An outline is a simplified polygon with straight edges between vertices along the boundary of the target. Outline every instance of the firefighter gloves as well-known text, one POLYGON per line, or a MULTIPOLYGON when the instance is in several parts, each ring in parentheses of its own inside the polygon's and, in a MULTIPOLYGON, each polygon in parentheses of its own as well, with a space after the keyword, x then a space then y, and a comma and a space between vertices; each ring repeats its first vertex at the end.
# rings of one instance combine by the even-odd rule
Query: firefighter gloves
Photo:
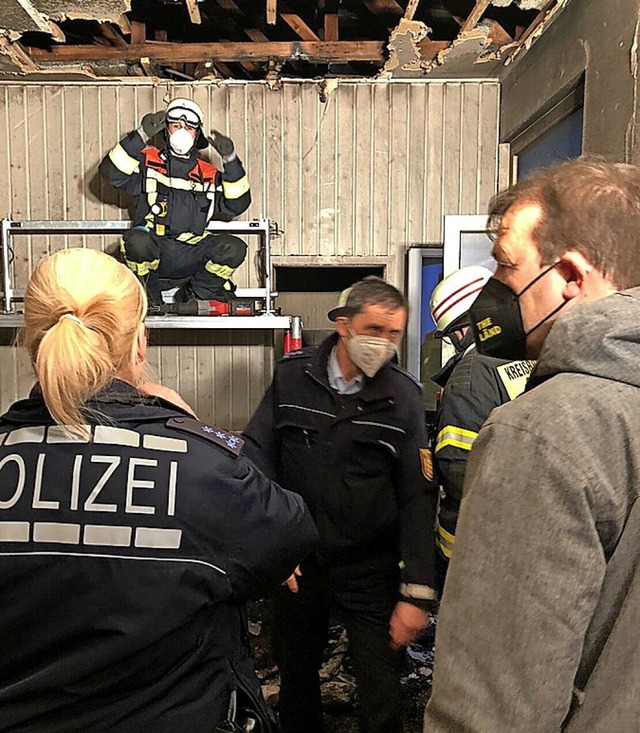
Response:
POLYGON ((145 134, 150 138, 160 132, 165 126, 165 111, 158 111, 153 113, 148 113, 144 115, 141 122, 141 126, 145 134))
POLYGON ((211 136, 207 138, 212 147, 216 150, 223 159, 230 157, 234 154, 234 144, 232 140, 216 130, 211 130, 211 136))

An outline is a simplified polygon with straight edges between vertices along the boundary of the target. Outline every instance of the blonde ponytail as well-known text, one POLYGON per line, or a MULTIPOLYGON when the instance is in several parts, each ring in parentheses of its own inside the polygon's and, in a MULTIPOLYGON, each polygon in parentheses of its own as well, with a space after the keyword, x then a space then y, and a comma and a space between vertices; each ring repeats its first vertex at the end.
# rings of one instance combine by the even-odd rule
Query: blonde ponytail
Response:
POLYGON ((75 248, 57 253, 41 262, 31 276, 25 295, 25 321, 21 341, 29 352, 46 405, 54 420, 74 433, 83 433, 83 409, 86 403, 117 377, 128 379, 135 362, 138 336, 146 311, 146 297, 140 284, 131 271, 108 255, 94 250, 75 248))

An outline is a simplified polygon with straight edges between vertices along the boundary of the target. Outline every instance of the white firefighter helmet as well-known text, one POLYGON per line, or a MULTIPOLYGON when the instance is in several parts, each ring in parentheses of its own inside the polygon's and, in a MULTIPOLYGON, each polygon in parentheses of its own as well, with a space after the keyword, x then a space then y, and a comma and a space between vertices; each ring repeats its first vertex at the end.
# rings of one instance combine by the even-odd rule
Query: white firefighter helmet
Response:
POLYGON ((470 308, 487 281, 492 277, 492 272, 487 268, 480 266, 469 266, 460 269, 449 275, 440 282, 433 291, 430 300, 430 311, 436 326, 435 338, 440 338, 461 327, 468 324, 467 314, 470 308))
POLYGON ((204 119, 203 111, 199 105, 192 100, 185 98, 175 98, 169 102, 166 108, 166 119, 167 125, 171 122, 175 122, 184 121, 187 127, 198 130, 195 140, 195 147, 199 149, 205 149, 209 144, 202 130, 204 119))

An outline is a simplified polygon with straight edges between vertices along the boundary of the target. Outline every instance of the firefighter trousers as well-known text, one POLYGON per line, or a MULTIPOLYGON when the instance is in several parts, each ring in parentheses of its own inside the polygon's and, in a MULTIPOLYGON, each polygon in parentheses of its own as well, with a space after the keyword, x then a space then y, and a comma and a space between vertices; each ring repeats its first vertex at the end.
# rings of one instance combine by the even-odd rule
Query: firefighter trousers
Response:
POLYGON ((236 269, 245 260, 247 249, 246 243, 237 237, 228 233, 208 234, 198 244, 186 244, 168 236, 161 236, 137 227, 125 233, 122 242, 122 249, 127 265, 145 281, 149 290, 160 287, 156 282, 160 279, 173 280, 183 283, 188 282, 194 297, 202 299, 220 298, 233 290, 230 279, 236 269))

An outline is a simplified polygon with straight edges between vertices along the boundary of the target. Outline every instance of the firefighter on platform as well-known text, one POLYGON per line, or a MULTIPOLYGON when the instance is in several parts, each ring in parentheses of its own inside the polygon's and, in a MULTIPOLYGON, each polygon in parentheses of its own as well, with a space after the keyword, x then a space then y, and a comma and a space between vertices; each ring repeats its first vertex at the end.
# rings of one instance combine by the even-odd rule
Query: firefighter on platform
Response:
POLYGON ((523 391, 534 363, 529 361, 509 361, 481 355, 476 351, 472 332, 469 327, 469 309, 492 274, 489 269, 478 266, 469 266, 450 274, 433 291, 430 301, 430 310, 436 326, 436 338, 447 339, 454 347, 455 353, 442 369, 433 376, 433 380, 443 389, 437 413, 434 455, 437 477, 442 489, 438 511, 436 537, 436 561, 439 589, 442 590, 455 541, 455 532, 468 456, 479 430, 494 408, 513 399, 523 391))
POLYGON ((208 138, 203 131, 203 112, 193 100, 178 98, 168 104, 166 110, 144 114, 139 127, 124 137, 102 160, 98 170, 110 183, 135 199, 134 227, 124 234, 120 247, 127 265, 144 282, 151 305, 162 304, 161 280, 172 281, 167 287, 180 286, 174 300, 184 302, 195 298, 225 300, 231 297, 235 288, 231 280, 234 271, 245 260, 247 247, 244 241, 228 233, 212 234, 205 229, 211 219, 229 220, 245 212, 251 201, 248 179, 231 139, 214 130, 208 138), (196 154, 211 145, 220 156, 223 164, 222 171, 196 154), (166 143, 162 150, 148 143, 158 133, 163 133, 166 143))

